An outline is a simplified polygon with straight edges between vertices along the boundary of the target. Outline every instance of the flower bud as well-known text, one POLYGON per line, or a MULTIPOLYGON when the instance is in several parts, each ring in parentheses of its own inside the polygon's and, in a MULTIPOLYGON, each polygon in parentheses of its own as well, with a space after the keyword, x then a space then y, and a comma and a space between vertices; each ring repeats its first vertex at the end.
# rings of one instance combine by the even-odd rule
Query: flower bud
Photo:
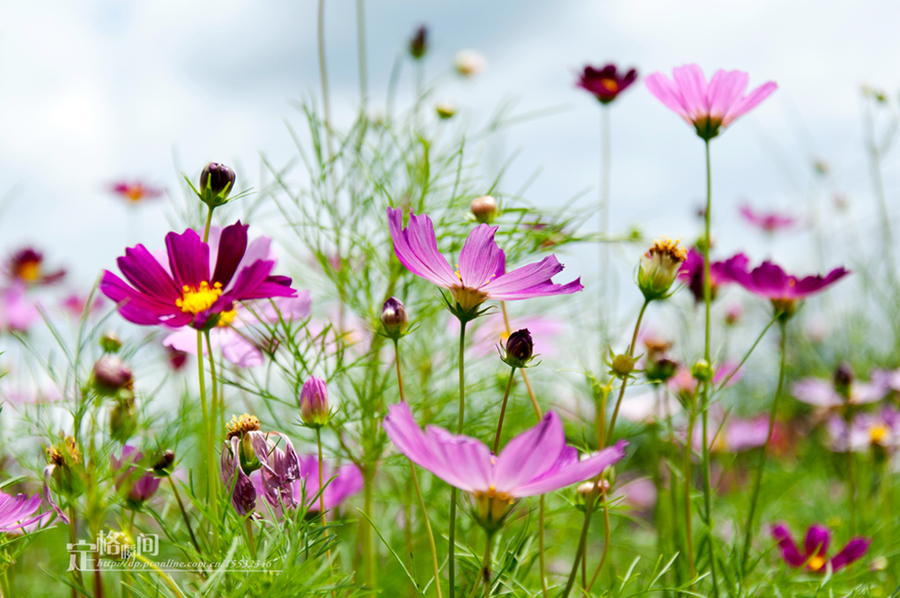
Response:
POLYGON ((206 195, 208 192, 222 200, 226 199, 230 193, 235 182, 235 174, 232 169, 222 163, 210 162, 204 168, 201 174, 199 187, 201 194, 206 195))
POLYGON ((455 105, 445 102, 441 102, 436 105, 435 109, 437 114, 442 120, 446 120, 451 118, 455 115, 457 110, 455 105))
POLYGON ((725 322, 729 325, 733 325, 737 323, 741 318, 743 314, 743 306, 739 303, 734 303, 728 307, 725 317, 725 322))
POLYGON ((418 28, 414 37, 410 40, 409 51, 412 57, 417 60, 422 58, 427 53, 428 47, 428 29, 423 25, 418 28))
POLYGON ((498 204, 494 197, 486 195, 475 198, 470 205, 470 210, 475 219, 480 223, 490 224, 499 214, 498 204))
POLYGON ((300 411, 302 421, 307 425, 313 427, 320 427, 328 422, 329 417, 328 392, 325 381, 312 376, 304 384, 301 391, 300 402, 300 411))
POLYGON ((104 352, 112 354, 117 353, 121 347, 122 343, 118 335, 112 331, 107 331, 100 340, 100 345, 104 352))
POLYGON ((499 493, 492 489, 487 492, 476 492, 472 494, 472 498, 474 505, 474 514, 477 521, 484 529, 490 533, 494 532, 501 528, 516 499, 504 493, 499 493))
POLYGON ((645 370, 645 375, 649 381, 657 383, 664 383, 674 376, 678 367, 678 362, 666 356, 662 356, 652 361, 648 360, 645 370))
POLYGON ((616 376, 623 379, 630 375, 634 369, 635 363, 633 358, 627 354, 615 355, 612 362, 612 373, 616 376))
POLYGON ((502 359, 506 363, 512 367, 517 368, 524 368, 532 360, 534 347, 533 340, 530 333, 527 329, 521 329, 510 334, 505 345, 505 354, 502 359))
POLYGON ((709 382, 713 377, 714 372, 710 364, 704 359, 700 359, 692 366, 691 371, 692 376, 697 380, 701 382, 709 382))
POLYGON ((406 330, 408 323, 408 315, 402 302, 394 297, 390 297, 384 304, 381 316, 381 321, 387 336, 397 340, 406 330))
POLYGON ((845 398, 849 398, 850 394, 851 386, 854 380, 854 374, 852 369, 847 363, 842 363, 836 370, 833 377, 833 380, 836 391, 845 398))
POLYGON ((94 387, 100 395, 111 396, 132 397, 133 378, 131 368, 116 356, 105 356, 96 362, 93 371, 93 379, 94 387))
POLYGON ((600 496, 601 492, 608 492, 610 488, 610 484, 607 480, 603 479, 596 482, 592 481, 587 481, 578 485, 575 492, 575 503, 576 507, 584 511, 589 500, 593 498, 594 502, 600 496))
POLYGON ((252 433, 260 431, 260 423, 257 417, 245 413, 239 417, 233 415, 232 419, 226 427, 226 437, 229 441, 236 437, 240 439, 239 458, 242 470, 248 474, 258 469, 262 466, 253 448, 253 444, 252 433))
POLYGON ((162 453, 152 467, 154 474, 160 477, 166 477, 172 474, 175 461, 175 454, 173 450, 169 449, 162 453))
POLYGON ((653 246, 641 259, 638 275, 638 285, 646 300, 650 301, 665 298, 676 278, 681 265, 687 257, 687 251, 677 242, 664 238, 656 241, 653 246))
POLYGON ((123 443, 133 435, 137 427, 138 421, 134 397, 129 397, 118 400, 110 411, 110 416, 109 420, 111 437, 116 440, 123 443))

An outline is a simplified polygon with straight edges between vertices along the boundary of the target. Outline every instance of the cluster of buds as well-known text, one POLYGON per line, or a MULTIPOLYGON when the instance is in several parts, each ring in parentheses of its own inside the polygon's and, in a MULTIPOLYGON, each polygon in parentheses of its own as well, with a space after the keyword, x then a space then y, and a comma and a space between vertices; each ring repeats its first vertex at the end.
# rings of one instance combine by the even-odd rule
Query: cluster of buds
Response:
POLYGON ((487 224, 491 224, 499 214, 499 209, 498 204, 495 198, 489 195, 476 197, 470 204, 470 212, 477 222, 487 224))
POLYGON ((501 347, 501 359, 508 365, 513 368, 526 368, 533 359, 534 355, 534 345, 532 337, 528 329, 521 329, 510 334, 506 342, 505 347, 501 347))
POLYGON ((312 375, 303 385, 300 396, 300 410, 301 418, 305 425, 315 428, 321 427, 327 424, 330 417, 328 401, 328 390, 325 381, 312 375))
POLYGON ((681 246, 677 240, 673 241, 667 238, 663 238, 656 241, 650 249, 641 259, 637 280, 640 289, 647 301, 663 299, 667 297, 670 289, 676 278, 682 264, 688 257, 687 251, 681 246))

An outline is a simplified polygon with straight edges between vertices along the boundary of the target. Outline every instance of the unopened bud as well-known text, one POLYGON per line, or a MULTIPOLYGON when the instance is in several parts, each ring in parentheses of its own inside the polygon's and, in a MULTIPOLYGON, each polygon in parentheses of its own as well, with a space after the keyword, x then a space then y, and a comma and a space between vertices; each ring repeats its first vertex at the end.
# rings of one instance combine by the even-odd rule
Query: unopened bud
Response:
POLYGON ((108 355, 97 361, 94 367, 93 374, 94 387, 101 395, 110 396, 132 396, 133 378, 131 368, 119 358, 115 356, 108 355))
POLYGON ((672 241, 666 238, 659 239, 641 259, 638 275, 638 285, 646 300, 650 301, 665 298, 677 276, 681 265, 687 257, 687 251, 679 245, 678 241, 672 241))
POLYGON ((475 219, 480 223, 490 224, 499 214, 498 204, 495 198, 489 195, 476 197, 470 204, 470 210, 475 219))
POLYGON ((172 474, 175 461, 175 454, 173 450, 169 449, 162 453, 152 467, 154 474, 160 477, 166 477, 172 474))
POLYGON ((466 49, 458 52, 454 58, 454 65, 458 73, 465 77, 472 77, 478 75, 484 70, 486 63, 484 56, 475 50, 466 49))
POLYGON ((233 170, 224 164, 214 162, 210 162, 204 168, 201 174, 200 181, 200 191, 204 194, 208 191, 224 200, 229 195, 235 182, 235 174, 233 170))
POLYGON ((392 296, 384 303, 381 317, 381 321, 387 335, 392 338, 399 338, 406 330, 408 323, 408 315, 402 302, 392 296))
POLYGON ((100 338, 100 345, 104 352, 112 354, 117 353, 121 347, 122 343, 118 335, 112 331, 108 331, 100 338))
POLYGON ((328 392, 325 381, 312 376, 304 384, 301 391, 300 402, 300 408, 301 418, 306 425, 314 427, 320 427, 328 422, 329 417, 328 392))
POLYGON ((585 510, 587 503, 592 500, 595 501, 603 493, 608 492, 610 488, 610 483, 604 479, 596 482, 592 481, 583 482, 577 486, 575 494, 575 504, 581 511, 585 510))
POLYGON ((635 363, 633 358, 627 354, 623 354, 614 356, 612 363, 612 373, 618 377, 624 379, 632 373, 634 369, 635 363))
POLYGON ((843 363, 835 370, 833 378, 835 388, 839 394, 846 398, 850 397, 850 392, 851 386, 854 380, 854 374, 852 369, 847 363, 843 363))
POLYGON ((526 329, 521 329, 510 334, 505 346, 505 354, 503 357, 503 361, 512 367, 518 368, 522 368, 526 367, 533 357, 534 344, 530 332, 526 329))
POLYGON ((418 60, 422 58, 427 53, 428 47, 428 30, 424 25, 419 27, 414 36, 410 41, 409 47, 409 51, 412 57, 418 60))
POLYGON ((664 383, 674 376, 678 368, 678 364, 675 360, 664 356, 648 362, 644 372, 649 381, 657 383, 664 383))
POLYGON ((109 421, 111 438, 123 443, 129 439, 134 433, 137 427, 138 421, 134 397, 130 397, 117 401, 110 411, 110 417, 109 421))
POLYGON ((710 364, 704 359, 699 359, 691 368, 691 375, 697 380, 701 382, 707 382, 711 380, 714 372, 710 364))
POLYGON ((435 108, 437 114, 441 119, 446 120, 452 118, 456 113, 457 110, 455 105, 445 102, 441 102, 436 105, 435 108))
POLYGON ((726 324, 731 325, 736 324, 741 318, 743 314, 743 306, 739 303, 735 303, 730 305, 727 311, 725 316, 725 320, 726 324))

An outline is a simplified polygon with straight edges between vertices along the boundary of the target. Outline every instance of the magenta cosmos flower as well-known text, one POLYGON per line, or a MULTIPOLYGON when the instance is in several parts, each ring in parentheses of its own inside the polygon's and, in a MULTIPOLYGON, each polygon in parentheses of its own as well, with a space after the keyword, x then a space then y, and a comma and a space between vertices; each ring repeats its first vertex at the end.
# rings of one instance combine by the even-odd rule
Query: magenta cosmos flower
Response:
POLYGON ((157 198, 163 194, 161 189, 149 186, 139 181, 132 182, 124 181, 120 181, 109 186, 109 191, 131 204, 138 204, 148 200, 157 198))
POLYGON ((831 438, 830 449, 836 452, 859 452, 874 449, 879 449, 893 451, 900 446, 900 412, 894 406, 884 406, 880 413, 864 412, 855 414, 849 424, 844 417, 833 414, 827 423, 827 430, 831 438))
POLYGON ((824 573, 827 569, 826 565, 830 563, 831 570, 835 571, 861 558, 868 550, 871 540, 859 536, 852 538, 842 550, 829 560, 827 555, 831 537, 831 532, 827 527, 817 524, 810 526, 804 540, 802 550, 796 544, 787 525, 782 522, 773 526, 771 531, 772 535, 779 545, 783 557, 787 564, 794 568, 806 567, 811 571, 824 573))
POLYGON ((633 68, 625 72, 619 72, 615 64, 610 63, 598 69, 589 65, 585 67, 576 85, 581 88, 593 94, 601 103, 606 104, 610 103, 637 79, 637 71, 633 68))
POLYGON ((584 288, 579 279, 564 285, 552 283, 551 278, 565 268, 552 254, 537 263, 527 265, 507 273, 505 269, 505 255, 493 239, 498 227, 480 224, 469 235, 460 253, 458 267, 455 272, 438 250, 432 222, 428 216, 410 214, 408 228, 402 228, 403 213, 401 209, 387 208, 390 232, 398 260, 411 272, 450 291, 459 311, 471 319, 476 308, 487 300, 516 300, 578 292, 584 288))
POLYGON ((566 445, 562 424, 555 412, 548 412, 539 424, 512 439, 499 455, 495 455, 479 440, 465 436, 455 436, 438 427, 428 426, 424 433, 412 416, 407 403, 391 405, 383 424, 388 436, 401 453, 449 484, 472 494, 479 522, 488 527, 500 525, 512 505, 520 498, 544 494, 597 476, 606 468, 622 459, 627 442, 623 441, 579 462, 577 449, 566 445))
POLYGON ((746 222, 768 233, 772 233, 777 231, 791 228, 796 224, 798 219, 793 216, 773 211, 769 212, 759 212, 746 203, 739 207, 740 214, 746 222))
MULTIPOLYGON (((678 274, 679 279, 688 286, 697 303, 704 301, 704 287, 705 267, 703 255, 695 248, 691 248, 688 253, 688 257, 682 264, 678 274)), ((734 281, 730 273, 735 268, 745 268, 750 261, 742 252, 724 261, 710 262, 710 281, 712 298, 714 299, 718 288, 722 285, 734 281)))
POLYGON ((144 467, 142 474, 138 467, 143 460, 145 456, 132 446, 123 446, 121 460, 113 455, 110 456, 111 468, 116 477, 115 486, 118 491, 124 487, 127 492, 127 501, 132 508, 138 508, 156 493, 162 480, 144 467))
POLYGON ((770 300, 777 311, 787 317, 793 314, 796 302, 822 291, 851 272, 841 267, 834 269, 825 277, 817 275, 800 278, 788 274, 779 266, 769 261, 765 261, 759 266, 748 272, 746 263, 730 263, 726 269, 729 277, 752 293, 770 300))
POLYGON ((37 493, 30 498, 25 494, 10 495, 0 492, 0 533, 8 533, 36 523, 51 515, 53 511, 49 511, 32 516, 41 505, 42 499, 41 493, 37 493))
MULTIPOLYGON (((363 478, 358 466, 351 464, 335 467, 326 462, 323 465, 322 478, 325 488, 322 494, 325 510, 329 511, 337 507, 348 497, 359 492, 363 487, 363 478)), ((305 496, 308 511, 319 512, 320 502, 318 495, 320 490, 318 457, 314 455, 300 456, 300 478, 293 482, 294 497, 305 496)))
POLYGON ((296 291, 290 287, 291 279, 283 276, 271 276, 275 261, 269 259, 269 239, 258 239, 248 245, 247 226, 238 222, 222 230, 217 252, 213 253, 194 230, 190 229, 181 234, 169 233, 166 237, 166 254, 158 260, 142 245, 127 249, 125 256, 116 260, 130 286, 109 271, 105 271, 99 289, 118 305, 119 312, 128 321, 142 325, 191 326, 196 329, 205 329, 213 325, 232 322, 236 314, 234 307, 235 302, 257 299, 296 296, 296 291))
POLYGON ((43 254, 29 247, 18 251, 9 258, 6 268, 6 272, 11 281, 27 285, 43 285, 50 284, 60 281, 67 272, 63 269, 46 272, 43 254))
POLYGON ((733 121, 755 107, 777 89, 777 83, 767 82, 746 95, 744 95, 750 78, 746 72, 718 70, 708 83, 700 67, 694 64, 674 68, 672 81, 661 73, 657 72, 647 76, 645 80, 648 90, 664 104, 694 126, 699 137, 707 141, 717 136, 719 132, 733 121))

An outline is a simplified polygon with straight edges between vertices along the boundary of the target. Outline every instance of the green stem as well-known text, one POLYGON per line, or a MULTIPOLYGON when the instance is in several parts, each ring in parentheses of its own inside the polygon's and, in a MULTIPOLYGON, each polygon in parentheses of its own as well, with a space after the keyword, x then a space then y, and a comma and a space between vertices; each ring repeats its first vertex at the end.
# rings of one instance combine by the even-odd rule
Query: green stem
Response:
POLYGON ((2 598, 12 598, 13 596, 11 589, 7 571, 7 567, 4 567, 0 575, 0 591, 2 591, 2 598))
POLYGON ((357 31, 359 62, 360 101, 364 110, 368 99, 366 38, 364 0, 357 0, 356 6, 357 10, 357 31))
POLYGON ((370 463, 366 463, 363 470, 364 482, 364 512, 367 517, 366 522, 359 522, 363 525, 362 536, 364 561, 365 575, 365 582, 368 588, 375 588, 376 580, 374 545, 372 534, 372 524, 369 522, 373 512, 373 486, 374 472, 370 463))
POLYGON ((206 243, 208 242, 209 233, 211 226, 212 219, 213 215, 214 207, 209 207, 208 212, 207 219, 205 225, 203 238, 203 242, 206 243))
MULTIPOLYGON (((712 516, 711 509, 711 488, 709 464, 708 427, 708 409, 711 382, 707 381, 703 385, 701 397, 702 441, 701 453, 704 506, 704 521, 710 553, 710 570, 714 596, 718 597, 719 593, 717 579, 712 516)), ((704 270, 703 287, 705 315, 704 358, 707 364, 711 364, 711 305, 712 299, 710 254, 711 238, 711 213, 712 193, 710 147, 708 138, 705 142, 707 192, 705 216, 705 240, 703 244, 704 270)), ((693 441, 688 437, 688 444, 693 441)))
POLYGON ((783 317, 780 321, 781 333, 781 343, 780 347, 781 357, 779 379, 769 418, 768 434, 759 459, 745 532, 742 562, 742 571, 746 574, 746 567, 748 562, 753 529, 753 523, 759 497, 764 469, 766 464, 779 403, 782 393, 786 368, 786 337, 787 320, 783 317))
MULTIPOLYGON (((617 418, 624 395, 628 379, 626 376, 622 381, 618 398, 614 410, 608 430, 608 440, 612 439, 617 418)), ((640 310, 634 329, 631 343, 628 349, 628 353, 629 357, 633 357, 639 331, 644 314, 651 300, 645 300, 640 310)), ((605 415, 601 413, 601 418, 605 415)))
POLYGON ((539 525, 539 559, 540 571, 542 594, 543 598, 547 598, 548 594, 545 571, 546 571, 545 544, 545 495, 540 495, 539 525))
POLYGON ((318 473, 319 495, 319 507, 322 524, 325 529, 324 533, 324 537, 327 538, 327 525, 325 509, 324 496, 323 458, 321 438, 321 429, 316 426, 316 436, 318 460, 318 473))
POLYGON ((180 511, 181 513, 187 529, 192 543, 199 555, 201 552, 200 548, 193 532, 192 527, 176 485, 176 484, 172 475, 167 476, 180 511))
MULTIPOLYGON (((69 505, 70 535, 70 543, 74 545, 77 543, 77 524, 76 511, 74 505, 69 505)), ((77 579, 79 587, 83 587, 83 579, 81 571, 77 566, 75 569, 75 576, 77 579)), ((76 598, 80 592, 74 587, 72 587, 71 592, 72 598, 76 598)))
POLYGON ((482 566, 482 570, 484 586, 484 598, 490 598, 492 589, 491 576, 491 548, 493 536, 492 532, 487 532, 486 537, 486 547, 482 566))
POLYGON ((249 548, 254 560, 257 558, 257 553, 255 545, 252 523, 252 519, 248 517, 245 522, 245 527, 247 535, 249 548))
POLYGON ((765 327, 739 363, 728 375, 717 388, 713 389, 710 399, 726 387, 733 377, 739 372, 758 344, 762 339, 766 333, 778 319, 777 314, 765 327))
POLYGON ((610 210, 611 147, 611 134, 610 111, 609 107, 604 105, 601 109, 601 173, 599 203, 600 231, 601 235, 600 248, 601 283, 603 287, 601 294, 601 299, 605 297, 606 301, 601 301, 597 304, 600 310, 599 319, 601 327, 601 336, 600 357, 602 362, 604 350, 609 340, 609 329, 607 316, 611 303, 610 299, 612 294, 609 290, 610 271, 609 262, 609 247, 605 240, 609 232, 610 210))
MULTIPOLYGON (((210 371, 211 379, 210 423, 209 425, 210 433, 208 449, 210 461, 212 465, 210 472, 212 476, 210 479, 210 502, 212 515, 214 520, 218 520, 218 484, 216 480, 215 457, 216 431, 217 429, 218 413, 222 409, 218 389, 215 359, 208 329, 205 333, 210 371)), ((198 353, 200 359, 202 360, 202 354, 198 353)), ((213 532, 217 535, 217 531, 213 532)))
POLYGON ((325 0, 319 0, 318 4, 317 19, 317 29, 318 57, 322 91, 327 158, 330 165, 333 154, 331 136, 331 117, 330 98, 327 71, 325 40, 325 25, 324 20, 325 0))
MULTIPOLYGON (((449 531, 448 535, 449 545, 448 565, 449 575, 449 592, 450 598, 455 598, 455 547, 457 500, 457 491, 456 487, 451 487, 449 531)), ((460 319, 459 355, 459 414, 457 434, 462 434, 464 422, 465 400, 465 380, 464 365, 465 335, 467 321, 460 319)))
POLYGON ((587 501, 585 507, 585 517, 573 566, 564 590, 560 595, 560 598, 567 598, 574 584, 579 567, 580 561, 584 553, 586 545, 586 540, 589 527, 592 509, 596 493, 596 485, 593 493, 592 492, 587 501))
POLYGON ((689 577, 692 582, 695 575, 695 568, 693 546, 692 517, 691 502, 691 464, 693 435, 695 423, 695 414, 689 414, 689 419, 685 443, 683 472, 684 476, 685 492, 684 500, 685 528, 685 535, 687 554, 687 559, 689 566, 689 577))
POLYGON ((508 400, 516 368, 511 366, 511 369, 501 407, 501 412, 499 418, 498 425, 493 446, 493 454, 498 454, 500 438, 508 400))

